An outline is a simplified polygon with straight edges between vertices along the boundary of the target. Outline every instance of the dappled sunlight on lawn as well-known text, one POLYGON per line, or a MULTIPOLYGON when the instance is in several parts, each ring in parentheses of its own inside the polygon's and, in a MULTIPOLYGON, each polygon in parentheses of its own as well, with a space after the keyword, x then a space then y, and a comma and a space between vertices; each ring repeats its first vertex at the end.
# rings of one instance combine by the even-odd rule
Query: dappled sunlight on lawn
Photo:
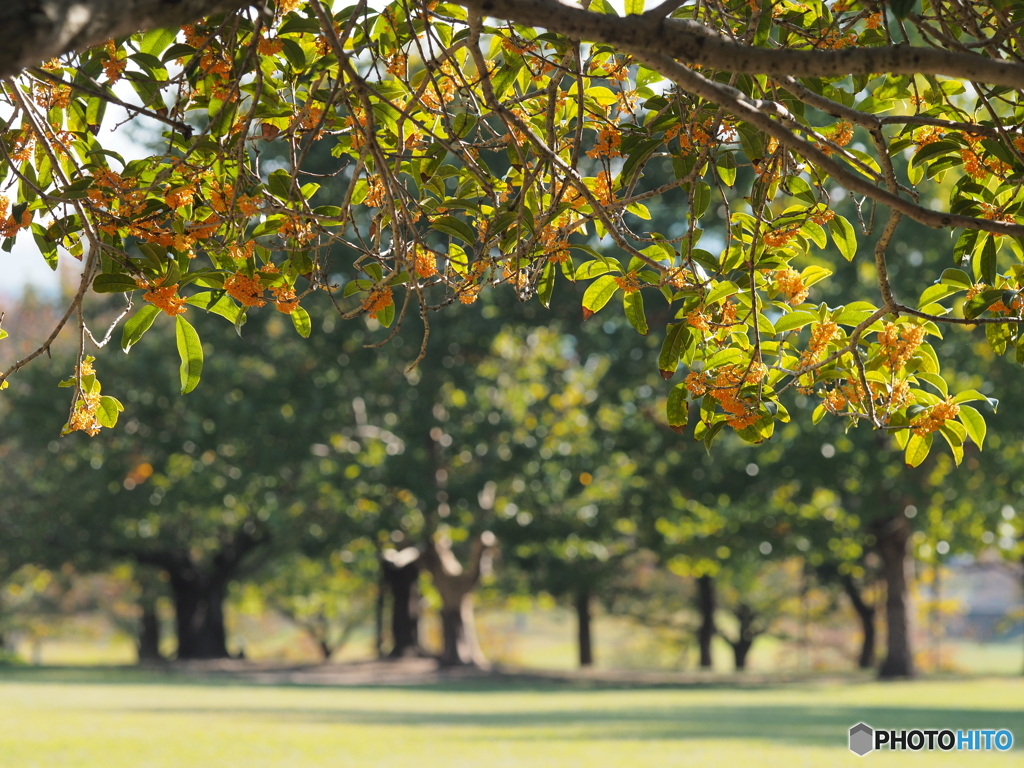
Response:
MULTIPOLYGON (((678 765, 825 766, 859 764, 846 748, 846 728, 861 720, 880 727, 1009 728, 1024 736, 1024 685, 1017 679, 749 688, 581 688, 514 681, 499 686, 490 680, 395 688, 270 687, 198 684, 132 672, 90 673, 97 682, 66 683, 73 673, 22 671, 0 675, 0 752, 4 768, 57 765, 78 768, 216 766, 421 766, 603 766, 678 765)), ((1016 748, 1010 755, 874 754, 872 762, 949 766, 985 765, 1024 766, 1024 752, 1016 748)))

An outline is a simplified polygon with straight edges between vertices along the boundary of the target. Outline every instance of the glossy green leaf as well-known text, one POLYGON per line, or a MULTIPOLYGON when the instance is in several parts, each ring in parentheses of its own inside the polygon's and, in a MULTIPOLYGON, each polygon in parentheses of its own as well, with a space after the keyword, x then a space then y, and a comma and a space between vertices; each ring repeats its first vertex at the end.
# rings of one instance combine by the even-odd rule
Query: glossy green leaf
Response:
POLYGON ((588 318, 605 306, 619 288, 613 277, 609 275, 605 275, 598 278, 587 287, 582 300, 584 319, 588 318))
POLYGON ((649 330, 645 312, 643 299, 641 291, 638 290, 633 292, 624 294, 623 301, 624 312, 631 325, 642 335, 646 335, 649 330))
POLYGON ((101 396, 99 402, 96 412, 97 421, 104 427, 111 428, 115 426, 117 422, 119 413, 124 410, 123 404, 115 398, 110 396, 101 396))
POLYGON ((856 254, 857 248, 857 240, 855 230, 848 220, 842 216, 837 215, 829 221, 828 226, 833 240, 843 257, 848 261, 852 260, 856 254))
POLYGON ((960 405, 958 417, 960 421, 964 426, 970 439, 980 448, 982 448, 987 432, 987 425, 985 420, 981 413, 971 406, 964 405, 960 405))
POLYGON ((151 304, 145 304, 134 315, 125 322, 122 335, 121 347, 127 354, 133 345, 137 343, 145 333, 152 325, 161 310, 151 304))
POLYGON ((912 467, 916 467, 923 463, 930 452, 933 442, 933 433, 922 435, 913 434, 907 443, 904 456, 906 464, 912 467))
POLYGON ((668 324, 668 330, 659 357, 659 369, 664 380, 670 379, 675 373, 684 350, 688 347, 692 339, 692 335, 686 323, 668 324))
POLYGON ((194 390, 199 382, 202 370, 204 357, 201 342, 196 330, 179 314, 175 319, 176 344, 181 362, 180 369, 181 394, 186 394, 194 390))
POLYGON ((679 383, 673 387, 668 396, 666 406, 666 414, 669 427, 678 433, 683 433, 688 423, 688 414, 689 404, 687 400, 687 391, 683 383, 679 383))
POLYGON ((293 309, 290 315, 294 328, 301 337, 306 338, 310 336, 312 328, 311 319, 308 312, 302 307, 298 306, 293 309))

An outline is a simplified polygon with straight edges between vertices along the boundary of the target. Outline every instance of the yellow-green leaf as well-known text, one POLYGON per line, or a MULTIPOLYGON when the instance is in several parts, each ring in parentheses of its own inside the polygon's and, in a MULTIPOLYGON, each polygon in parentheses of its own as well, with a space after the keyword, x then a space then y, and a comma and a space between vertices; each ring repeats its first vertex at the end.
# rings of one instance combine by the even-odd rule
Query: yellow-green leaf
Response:
POLYGON ((176 318, 176 344, 181 361, 180 370, 181 394, 186 394, 194 390, 199 382, 203 365, 203 354, 202 345, 196 330, 179 314, 176 318))

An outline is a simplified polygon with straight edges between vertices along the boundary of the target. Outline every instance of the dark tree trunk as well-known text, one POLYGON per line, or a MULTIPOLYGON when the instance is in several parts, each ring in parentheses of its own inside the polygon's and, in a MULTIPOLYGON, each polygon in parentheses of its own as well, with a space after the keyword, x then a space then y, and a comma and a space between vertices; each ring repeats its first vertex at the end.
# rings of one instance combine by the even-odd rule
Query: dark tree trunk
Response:
POLYGON ((903 516, 898 516, 882 525, 877 536, 878 549, 882 560, 887 589, 886 602, 887 642, 886 656, 879 671, 879 676, 883 678, 908 677, 914 674, 913 661, 910 642, 910 617, 907 573, 907 547, 910 535, 910 525, 903 516))
POLYGON ((159 661, 163 659, 160 650, 160 626, 159 617, 157 613, 155 600, 142 600, 142 615, 140 620, 138 641, 137 646, 139 662, 154 661, 159 661))
POLYGON ((171 585, 175 602, 178 647, 177 656, 178 660, 230 658, 226 646, 226 634, 224 625, 223 604, 226 584, 220 579, 201 579, 193 574, 171 574, 171 585))
POLYGON ((749 651, 753 643, 753 639, 743 640, 732 645, 734 656, 735 671, 744 671, 746 667, 747 658, 749 651))
POLYGON ((178 643, 177 658, 181 660, 230 658, 226 646, 223 605, 229 583, 236 577, 242 562, 253 550, 266 544, 268 539, 265 533, 260 534, 250 522, 231 538, 224 541, 222 548, 204 565, 197 564, 188 554, 170 551, 142 551, 123 553, 133 557, 141 565, 155 566, 169 573, 173 600, 175 604, 176 632, 178 643))
POLYGON ((701 623, 698 630, 698 641, 700 653, 700 668, 709 670, 712 666, 712 654, 711 647, 712 641, 717 631, 714 616, 716 608, 716 601, 714 581, 710 575, 705 574, 697 578, 697 606, 701 619, 701 623))
POLYGON ((851 576, 847 574, 842 577, 842 585, 854 608, 861 623, 862 631, 862 643, 857 665, 861 669, 868 669, 873 667, 875 663, 875 650, 876 638, 875 616, 876 612, 875 607, 865 603, 859 589, 851 576))
POLYGON ((430 572, 434 585, 442 599, 441 614, 444 646, 439 659, 442 666, 467 666, 486 667, 488 663, 481 650, 475 632, 473 605, 473 593, 479 581, 485 558, 494 541, 493 534, 486 533, 474 541, 468 568, 464 569, 455 557, 447 541, 430 541, 425 556, 426 564, 430 572))
POLYGON ((590 590, 584 586, 575 596, 574 602, 578 621, 578 641, 579 661, 580 667, 587 667, 593 665, 593 658, 591 632, 591 616, 590 605, 591 599, 590 590))
POLYGON ((757 614, 750 606, 741 602, 733 612, 739 624, 737 638, 736 640, 725 638, 732 648, 734 655, 735 671, 742 671, 746 669, 748 654, 759 633, 754 626, 757 619, 757 614))
POLYGON ((419 639, 418 632, 420 613, 420 595, 418 584, 420 570, 418 561, 398 562, 384 558, 381 561, 383 577, 392 596, 392 606, 391 625, 393 644, 389 657, 396 658, 419 653, 419 639))
POLYGON ((382 571, 377 587, 377 594, 375 608, 375 642, 376 654, 378 658, 384 658, 383 647, 383 637, 385 598, 386 581, 382 571))

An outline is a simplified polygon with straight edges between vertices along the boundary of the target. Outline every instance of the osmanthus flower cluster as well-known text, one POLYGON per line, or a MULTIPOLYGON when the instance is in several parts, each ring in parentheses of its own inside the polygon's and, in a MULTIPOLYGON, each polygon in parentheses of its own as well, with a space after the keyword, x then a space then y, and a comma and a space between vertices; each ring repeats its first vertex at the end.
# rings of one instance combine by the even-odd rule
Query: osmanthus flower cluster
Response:
POLYGON ((8 198, 0 217, 4 249, 29 233, 50 265, 67 256, 84 260, 84 277, 64 322, 77 316, 83 340, 89 336, 79 309, 87 290, 127 295, 122 345, 127 351, 164 314, 175 322, 183 392, 198 384, 203 350, 188 310, 212 312, 241 327, 248 313, 277 307, 306 335, 311 325, 302 303, 311 291, 327 291, 343 318, 367 317, 394 333, 409 311, 424 315, 452 303, 470 304, 501 283, 548 306, 559 282, 582 282, 585 317, 614 302, 642 335, 651 329, 647 304, 656 302, 656 331, 666 333, 659 366, 665 378, 682 377, 665 395, 668 423, 682 431, 693 400, 700 403, 696 436, 709 444, 727 426, 752 443, 766 439, 788 414, 780 399, 789 389, 820 399, 816 418, 831 414, 891 431, 913 464, 924 460, 936 432, 960 455, 965 438, 981 444, 985 421, 966 403, 980 395, 948 392, 930 341, 945 323, 982 325, 996 353, 1019 346, 1024 225, 1020 224, 1024 142, 1018 132, 1024 76, 1017 6, 923 0, 812 2, 737 0, 669 0, 655 7, 628 0, 622 17, 604 0, 575 5, 551 0, 398 0, 382 8, 333 5, 325 0, 280 0, 264 8, 227 0, 198 0, 161 11, 178 26, 127 34, 132 21, 123 19, 81 53, 50 47, 33 62, 0 60, 1 172, 8 198), (952 266, 915 300, 895 296, 888 277, 889 250, 903 217, 952 231, 952 266), (832 257, 855 258, 864 236, 871 235, 879 293, 836 306, 815 303, 813 285, 829 276, 832 257), (112 103, 162 131, 161 149, 128 163, 100 141, 112 103), (676 228, 650 231, 650 207, 681 198, 676 228), (870 215, 852 224, 835 206, 839 187, 870 215), (951 192, 948 207, 930 209, 936 180, 951 192))

